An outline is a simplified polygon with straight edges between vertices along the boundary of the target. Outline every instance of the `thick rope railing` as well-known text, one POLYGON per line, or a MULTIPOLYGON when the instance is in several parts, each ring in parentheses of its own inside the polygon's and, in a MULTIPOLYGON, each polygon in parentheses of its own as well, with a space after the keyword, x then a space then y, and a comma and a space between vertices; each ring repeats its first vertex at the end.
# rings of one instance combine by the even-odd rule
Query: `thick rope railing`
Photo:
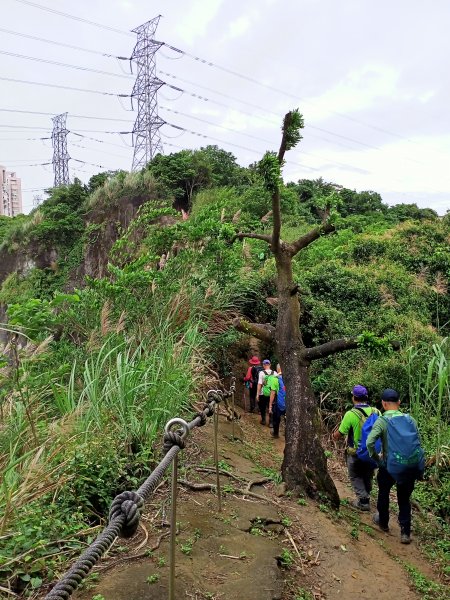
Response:
POLYGON ((95 540, 83 553, 46 596, 44 600, 67 600, 87 576, 93 567, 111 546, 117 537, 130 538, 135 534, 139 525, 140 514, 145 501, 149 499, 163 478, 166 471, 180 452, 185 446, 185 439, 190 431, 197 427, 205 425, 209 416, 217 415, 216 407, 222 399, 224 393, 220 390, 209 390, 203 411, 197 413, 191 422, 186 422, 180 419, 172 419, 166 426, 163 441, 165 455, 149 476, 137 491, 125 491, 119 494, 112 502, 109 514, 109 522, 95 540), (174 424, 181 424, 184 429, 175 431, 169 429, 174 424))

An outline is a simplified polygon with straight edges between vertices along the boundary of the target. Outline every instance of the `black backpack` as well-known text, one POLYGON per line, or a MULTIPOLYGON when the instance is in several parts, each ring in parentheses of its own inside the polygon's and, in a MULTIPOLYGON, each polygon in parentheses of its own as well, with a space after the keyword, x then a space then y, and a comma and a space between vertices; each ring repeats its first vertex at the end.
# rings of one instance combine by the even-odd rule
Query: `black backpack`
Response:
POLYGON ((256 386, 258 383, 259 373, 264 370, 262 366, 260 365, 255 365, 257 366, 252 366, 251 373, 252 379, 252 383, 256 386))

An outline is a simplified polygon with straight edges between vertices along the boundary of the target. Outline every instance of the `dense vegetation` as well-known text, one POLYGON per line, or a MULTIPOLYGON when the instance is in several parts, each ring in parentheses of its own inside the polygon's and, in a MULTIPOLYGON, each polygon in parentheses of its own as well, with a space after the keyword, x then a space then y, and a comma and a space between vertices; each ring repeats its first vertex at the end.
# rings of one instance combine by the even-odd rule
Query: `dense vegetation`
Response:
MULTIPOLYGON (((231 370, 228 348, 236 348, 241 336, 229 324, 237 313, 254 321, 275 323, 277 306, 265 300, 276 295, 274 260, 266 245, 258 240, 230 243, 238 228, 262 233, 270 228, 270 198, 255 168, 239 168, 233 156, 215 147, 156 158, 142 174, 98 174, 86 187, 79 182, 51 192, 49 199, 29 216, 0 221, 0 252, 51 256, 45 265, 37 262, 7 276, 0 290, 0 302, 7 307, 1 368, 0 413, 0 536, 2 540, 0 575, 16 591, 36 589, 93 537, 116 491, 134 487, 151 469, 157 435, 167 418, 185 412, 195 399, 208 363, 225 375, 231 370), (105 231, 110 210, 126 200, 141 206, 128 227, 118 228, 106 276, 81 278, 75 285, 73 276, 89 249, 105 231), (173 203, 191 212, 188 220, 180 220, 173 203)), ((450 215, 440 219, 433 211, 412 205, 386 206, 376 192, 356 192, 319 180, 304 180, 282 187, 283 239, 295 239, 318 221, 330 197, 334 198, 336 234, 317 240, 294 264, 294 275, 302 294, 302 329, 307 345, 317 345, 330 338, 361 334, 359 349, 314 363, 313 386, 324 411, 332 418, 349 400, 348 392, 355 383, 364 383, 375 400, 386 386, 397 388, 419 422, 430 461, 429 480, 419 485, 416 496, 425 510, 433 510, 435 519, 425 535, 435 535, 436 527, 448 528, 449 466, 450 462, 449 365, 450 301, 447 288, 450 277, 450 215), (401 352, 390 351, 390 340, 400 340, 401 352)))

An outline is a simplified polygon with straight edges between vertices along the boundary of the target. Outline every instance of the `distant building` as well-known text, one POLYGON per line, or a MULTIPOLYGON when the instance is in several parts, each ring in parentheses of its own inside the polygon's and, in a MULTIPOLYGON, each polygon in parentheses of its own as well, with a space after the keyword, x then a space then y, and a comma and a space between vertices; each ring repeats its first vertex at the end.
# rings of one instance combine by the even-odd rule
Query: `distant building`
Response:
POLYGON ((0 215, 12 217, 22 213, 22 202, 21 179, 17 177, 16 173, 7 171, 4 167, 0 165, 0 215))

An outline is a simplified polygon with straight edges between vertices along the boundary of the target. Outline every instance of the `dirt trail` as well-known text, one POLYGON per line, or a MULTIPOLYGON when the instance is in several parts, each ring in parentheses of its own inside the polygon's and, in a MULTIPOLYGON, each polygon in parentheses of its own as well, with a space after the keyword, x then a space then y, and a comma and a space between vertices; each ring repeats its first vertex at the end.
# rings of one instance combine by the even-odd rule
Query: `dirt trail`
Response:
MULTIPOLYGON (((270 482, 250 487, 253 495, 244 495, 237 490, 279 469, 284 441, 270 439, 268 428, 259 425, 256 415, 245 414, 235 429, 238 442, 231 439, 231 425, 221 416, 219 448, 222 469, 229 469, 230 475, 221 475, 221 482, 224 494, 223 509, 219 514, 214 490, 194 491, 181 485, 179 496, 176 599, 211 600, 296 600, 300 589, 309 590, 316 600, 337 598, 375 600, 419 599, 412 590, 404 569, 395 557, 413 565, 430 578, 434 578, 433 571, 414 544, 401 546, 397 526, 393 524, 390 534, 385 534, 371 526, 370 515, 362 515, 344 506, 338 517, 324 505, 303 499, 300 506, 295 499, 281 494, 280 486, 270 482), (281 567, 279 560, 283 557, 294 561, 287 570, 281 567)), ((164 485, 160 490, 144 516, 143 526, 132 543, 117 540, 112 555, 100 563, 98 583, 79 592, 74 597, 80 600, 91 600, 95 594, 101 594, 107 600, 167 599, 168 573, 168 538, 164 536, 159 547, 149 556, 143 556, 167 530, 165 526, 169 517, 168 486, 164 485), (140 558, 130 559, 136 553, 140 558)), ((212 463, 212 423, 193 433, 181 462, 180 477, 191 483, 215 483, 214 474, 207 470, 212 463)), ((344 483, 343 470, 336 464, 333 472, 341 497, 351 497, 351 492, 344 483)))

